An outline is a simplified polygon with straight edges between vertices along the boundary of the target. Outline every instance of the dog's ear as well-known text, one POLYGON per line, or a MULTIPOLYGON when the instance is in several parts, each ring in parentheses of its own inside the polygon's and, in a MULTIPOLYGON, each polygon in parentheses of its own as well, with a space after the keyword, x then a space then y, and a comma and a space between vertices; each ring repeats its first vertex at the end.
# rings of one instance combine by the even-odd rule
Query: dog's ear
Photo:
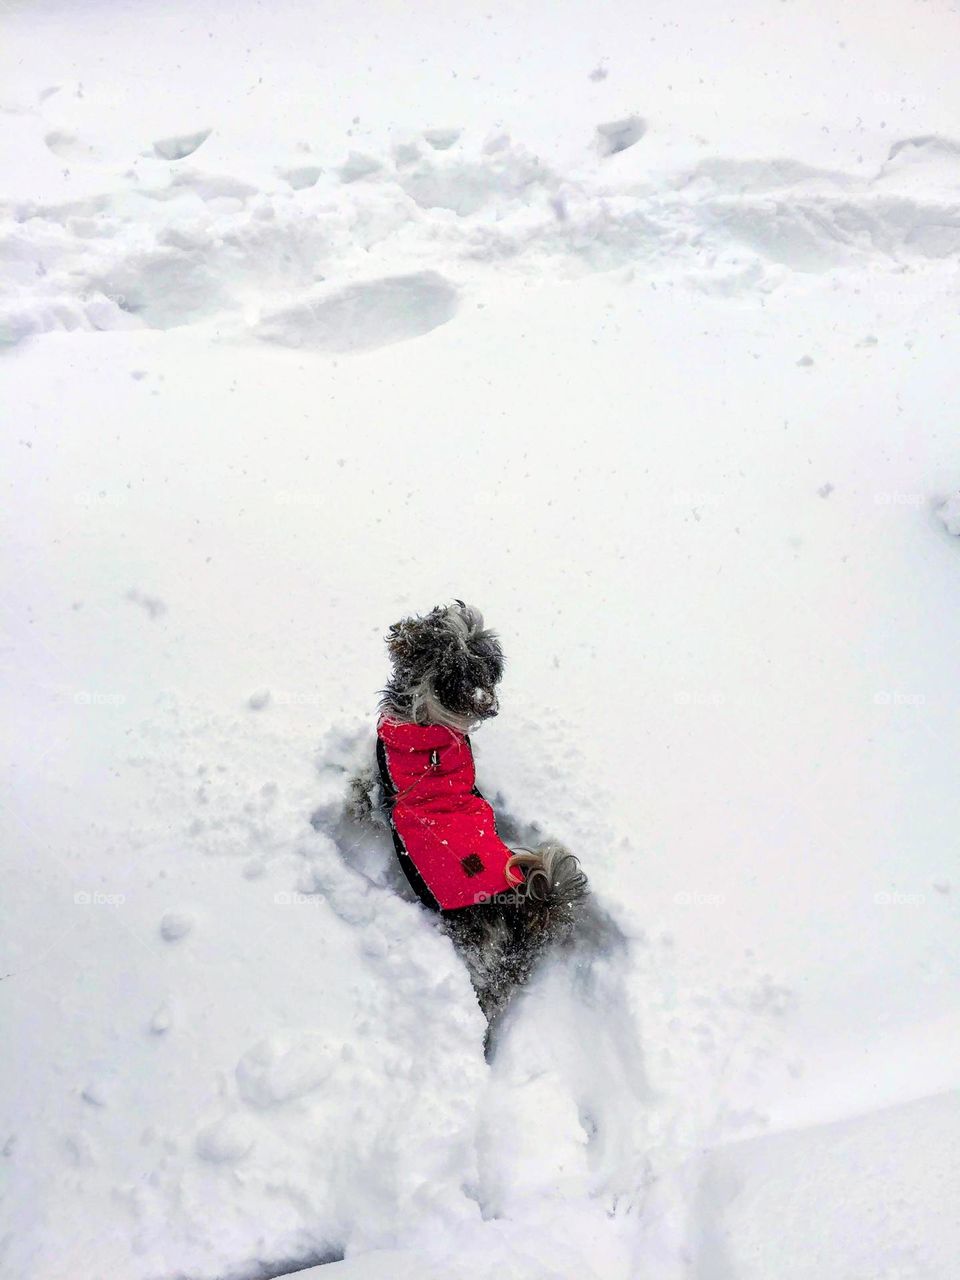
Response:
POLYGON ((411 657, 416 646, 419 627, 419 621, 414 618, 408 618, 390 626, 386 641, 389 654, 395 663, 403 663, 411 657))

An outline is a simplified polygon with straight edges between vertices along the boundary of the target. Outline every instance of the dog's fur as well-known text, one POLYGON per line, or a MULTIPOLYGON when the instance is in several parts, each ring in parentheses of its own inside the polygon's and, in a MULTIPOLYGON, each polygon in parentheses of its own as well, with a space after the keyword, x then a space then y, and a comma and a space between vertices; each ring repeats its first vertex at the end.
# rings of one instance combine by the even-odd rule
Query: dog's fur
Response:
MULTIPOLYGON (((534 850, 516 849, 506 868, 515 886, 489 902, 441 913, 444 928, 465 959, 482 1008, 489 1021, 505 1004, 515 988, 525 982, 546 945, 569 935, 578 905, 587 895, 587 881, 576 857, 557 842, 547 841, 534 850)), ((423 725, 440 723, 464 735, 498 712, 496 689, 504 670, 504 656, 496 634, 485 628, 481 612, 458 600, 453 605, 436 607, 426 615, 406 618, 391 627, 386 641, 393 666, 391 677, 381 697, 381 712, 391 718, 423 725)), ((371 812, 368 781, 361 778, 353 781, 348 805, 358 818, 371 812)))

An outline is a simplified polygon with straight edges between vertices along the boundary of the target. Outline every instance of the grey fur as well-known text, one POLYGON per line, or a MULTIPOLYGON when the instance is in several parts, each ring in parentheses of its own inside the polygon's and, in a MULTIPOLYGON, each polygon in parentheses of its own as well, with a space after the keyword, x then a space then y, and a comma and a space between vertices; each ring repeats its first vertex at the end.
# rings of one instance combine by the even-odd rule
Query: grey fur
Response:
POLYGON ((579 907, 588 895, 587 879, 576 856, 556 841, 545 841, 538 849, 518 851, 511 863, 525 868, 526 880, 514 891, 486 904, 445 914, 444 927, 465 960, 484 1015, 490 1023, 508 1002, 515 989, 526 982, 546 948, 565 942, 575 926, 579 907))
POLYGON ((349 779, 346 803, 347 814, 354 822, 365 824, 373 822, 381 803, 379 778, 373 766, 369 765, 361 769, 349 779))
POLYGON ((406 618, 392 626, 386 641, 393 663, 391 678, 381 697, 381 710, 393 717, 419 724, 441 724, 465 734, 498 711, 495 687, 502 675, 504 659, 496 634, 485 627, 481 612, 459 600, 450 605, 437 607, 425 615, 406 618))
POLYGON ((516 866, 524 871, 526 877, 517 890, 533 902, 549 904, 555 915, 569 913, 588 893, 587 879, 576 857, 557 841, 545 841, 534 850, 519 849, 507 864, 508 873, 516 866))

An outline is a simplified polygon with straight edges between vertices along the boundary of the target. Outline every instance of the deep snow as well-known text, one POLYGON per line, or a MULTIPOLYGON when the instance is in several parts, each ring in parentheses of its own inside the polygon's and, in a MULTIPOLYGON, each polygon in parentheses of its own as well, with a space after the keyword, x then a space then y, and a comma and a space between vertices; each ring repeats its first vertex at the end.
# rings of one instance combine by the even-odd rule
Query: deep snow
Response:
POLYGON ((3 927, 2 1271, 19 1277, 244 1278, 321 1262, 330 1280, 391 1276, 951 1280, 960 1246, 958 1179, 957 684, 957 253, 960 248, 960 93, 952 70, 958 18, 947 4, 679 6, 313 6, 281 0, 269 6, 5 5, 0 270, 5 485, 3 927), (514 1005, 485 1063, 482 1020, 461 965, 398 880, 388 842, 343 820, 344 780, 369 749, 387 624, 456 595, 482 606, 510 657, 500 716, 475 736, 480 783, 509 826, 537 825, 580 853, 596 893, 590 923, 514 1005))

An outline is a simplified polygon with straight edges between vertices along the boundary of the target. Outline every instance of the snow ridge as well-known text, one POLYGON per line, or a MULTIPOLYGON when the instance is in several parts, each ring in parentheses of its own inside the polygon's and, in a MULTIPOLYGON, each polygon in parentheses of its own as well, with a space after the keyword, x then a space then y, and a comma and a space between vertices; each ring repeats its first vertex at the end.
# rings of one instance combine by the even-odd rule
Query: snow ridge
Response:
MULTIPOLYGON (((49 330, 163 329, 203 321, 215 322, 235 339, 248 338, 330 352, 361 350, 416 336, 454 317, 458 293, 495 272, 562 276, 621 268, 723 294, 775 289, 786 272, 825 272, 865 266, 887 273, 922 270, 960 250, 960 144, 946 137, 903 138, 892 145, 886 162, 869 178, 785 160, 704 160, 688 170, 655 174, 638 167, 640 126, 629 120, 601 126, 603 139, 620 139, 600 166, 559 174, 502 133, 478 146, 454 129, 437 142, 397 144, 390 155, 354 155, 340 170, 314 165, 281 170, 273 181, 259 185, 195 166, 206 134, 156 145, 167 164, 149 160, 124 173, 101 167, 103 191, 64 204, 9 200, 0 206, 0 273, 10 298, 0 312, 0 340, 8 345, 49 330), (444 277, 453 263, 457 282, 444 277)), ((45 143, 81 164, 90 157, 55 132, 45 143)))

